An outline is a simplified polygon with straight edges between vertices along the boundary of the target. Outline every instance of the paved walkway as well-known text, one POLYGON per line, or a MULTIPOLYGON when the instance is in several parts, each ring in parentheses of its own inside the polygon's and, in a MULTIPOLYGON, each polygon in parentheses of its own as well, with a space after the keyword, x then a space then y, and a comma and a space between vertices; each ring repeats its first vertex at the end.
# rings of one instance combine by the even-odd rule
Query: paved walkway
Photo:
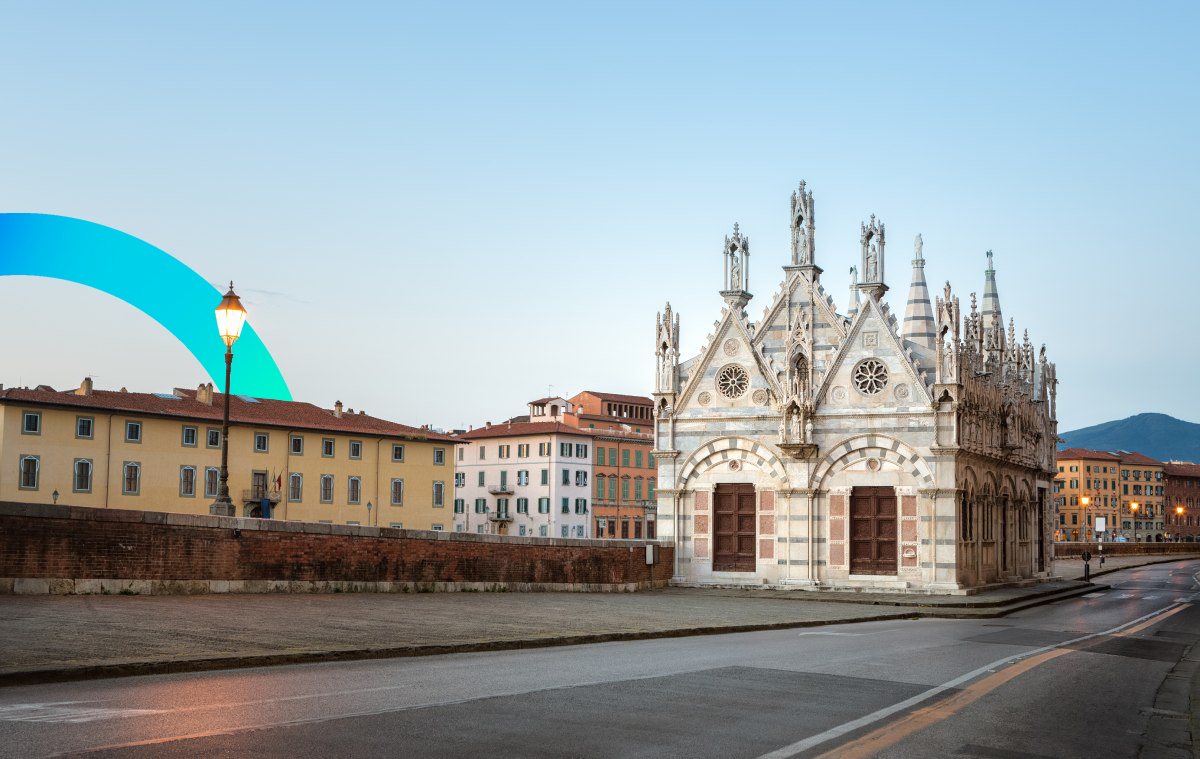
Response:
POLYGON ((0 684, 328 660, 398 656, 555 645, 928 616, 955 617, 991 617, 1093 589, 1075 580, 1018 589, 1004 589, 971 596, 942 597, 887 594, 837 594, 788 591, 673 589, 635 593, 482 593, 142 596, 0 596, 0 684))

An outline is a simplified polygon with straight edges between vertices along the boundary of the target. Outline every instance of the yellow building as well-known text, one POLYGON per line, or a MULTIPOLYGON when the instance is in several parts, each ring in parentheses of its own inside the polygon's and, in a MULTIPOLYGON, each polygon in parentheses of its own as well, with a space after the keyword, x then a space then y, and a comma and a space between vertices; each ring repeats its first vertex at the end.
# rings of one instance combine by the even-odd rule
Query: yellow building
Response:
MULTIPOLYGON (((49 387, 0 389, 0 500, 204 514, 218 494, 223 397, 210 384, 158 394, 95 390, 89 378, 77 390, 57 391, 49 387)), ((454 522, 451 508, 456 439, 424 428, 415 428, 344 409, 339 401, 329 410, 310 404, 233 395, 229 447, 229 492, 239 515, 297 521, 393 526, 414 529, 443 529, 454 522)))
POLYGON ((1164 470, 1161 462, 1136 452, 1116 451, 1120 458, 1121 496, 1122 510, 1121 534, 1129 539, 1143 542, 1164 540, 1165 511, 1164 470))
POLYGON ((1113 453, 1076 448, 1071 448, 1058 453, 1057 464, 1059 473, 1054 485, 1057 509, 1056 540, 1069 542, 1082 541, 1090 542, 1097 539, 1094 529, 1097 517, 1104 517, 1106 524, 1105 540, 1111 540, 1119 527, 1118 516, 1120 509, 1119 469, 1121 458, 1113 453))

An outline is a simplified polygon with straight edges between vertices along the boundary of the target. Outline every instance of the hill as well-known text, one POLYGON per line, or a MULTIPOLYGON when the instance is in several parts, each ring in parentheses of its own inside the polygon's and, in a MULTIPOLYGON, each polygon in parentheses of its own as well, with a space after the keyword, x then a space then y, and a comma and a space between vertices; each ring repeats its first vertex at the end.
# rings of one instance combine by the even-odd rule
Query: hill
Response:
POLYGON ((1136 451, 1160 460, 1200 461, 1200 424, 1190 423, 1164 414, 1154 413, 1143 413, 1125 419, 1112 421, 1060 434, 1065 443, 1059 448, 1078 447, 1099 450, 1119 450, 1136 451))

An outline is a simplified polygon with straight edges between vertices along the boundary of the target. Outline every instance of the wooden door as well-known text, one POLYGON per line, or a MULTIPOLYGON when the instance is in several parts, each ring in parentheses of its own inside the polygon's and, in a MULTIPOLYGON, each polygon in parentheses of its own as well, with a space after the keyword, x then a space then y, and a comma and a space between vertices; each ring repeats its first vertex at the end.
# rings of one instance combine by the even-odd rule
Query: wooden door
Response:
POLYGON ((713 571, 755 572, 756 549, 755 506, 755 492, 752 484, 717 484, 714 500, 714 549, 713 571))
POLYGON ((855 487, 852 491, 850 501, 850 569, 852 574, 877 574, 894 575, 898 572, 897 551, 897 500, 893 489, 888 487, 855 487))

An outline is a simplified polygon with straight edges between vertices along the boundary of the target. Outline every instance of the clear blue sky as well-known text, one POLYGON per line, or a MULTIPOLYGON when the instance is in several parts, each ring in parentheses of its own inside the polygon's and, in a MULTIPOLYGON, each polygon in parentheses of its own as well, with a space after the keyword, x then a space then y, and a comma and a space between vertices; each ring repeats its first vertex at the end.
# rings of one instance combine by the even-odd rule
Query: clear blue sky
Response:
MULTIPOLYGON (((684 352, 698 350, 720 309, 720 241, 737 220, 753 242, 751 315, 761 315, 787 261, 787 199, 798 180, 806 179, 817 197, 817 261, 840 309, 857 251, 858 222, 876 212, 888 225, 891 300, 902 314, 914 234, 923 233, 931 290, 949 278, 962 295, 982 288, 985 249, 995 250, 1002 306, 1059 364, 1062 430, 1151 410, 1200 421, 1200 350, 1193 303, 1200 272, 1197 232, 1198 4, 1064 3, 727 4, 462 5, 126 3, 0 3, 0 178, 0 210, 69 214, 126 230, 178 256, 215 284, 234 278, 298 399, 347 405, 408 423, 455 426, 505 418, 548 389, 647 392, 652 380, 652 320, 667 298, 682 313, 684 352)), ((102 386, 159 391, 204 380, 200 367, 166 332, 121 302, 68 283, 0 278, 0 309, 11 325, 0 335, 0 382, 72 386, 87 372, 102 386)))

